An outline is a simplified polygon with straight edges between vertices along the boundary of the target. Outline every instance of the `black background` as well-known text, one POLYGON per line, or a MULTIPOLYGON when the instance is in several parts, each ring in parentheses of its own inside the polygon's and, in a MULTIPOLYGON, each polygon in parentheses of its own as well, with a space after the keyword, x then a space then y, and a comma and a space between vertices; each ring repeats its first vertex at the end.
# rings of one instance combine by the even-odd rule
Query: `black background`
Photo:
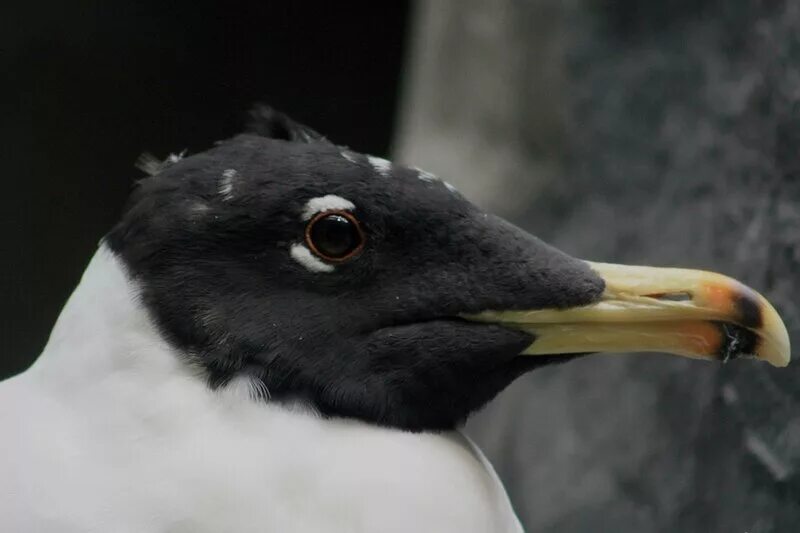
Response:
POLYGON ((404 56, 409 3, 333 2, 274 2, 266 0, 227 2, 204 0, 166 2, 153 0, 132 2, 33 2, 0 9, 0 138, 3 184, 2 241, 0 378, 22 371, 38 354, 63 303, 76 284, 97 243, 115 221, 134 181, 143 175, 133 165, 143 151, 164 158, 171 152, 204 150, 214 142, 239 132, 246 118, 246 111, 256 101, 268 102, 340 143, 368 153, 385 154, 389 147, 404 56))

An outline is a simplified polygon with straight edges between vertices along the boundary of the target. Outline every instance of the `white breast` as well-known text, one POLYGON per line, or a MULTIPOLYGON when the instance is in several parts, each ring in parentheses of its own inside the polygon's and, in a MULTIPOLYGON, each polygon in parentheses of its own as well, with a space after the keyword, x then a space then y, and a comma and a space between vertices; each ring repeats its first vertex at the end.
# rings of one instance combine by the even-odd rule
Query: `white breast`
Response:
POLYGON ((31 370, 0 385, 0 531, 138 533, 309 532, 521 532, 501 484, 481 453, 461 433, 410 433, 375 427, 355 421, 324 419, 302 407, 253 402, 240 382, 220 392, 212 392, 155 333, 115 257, 101 248, 61 316, 43 356, 31 370))

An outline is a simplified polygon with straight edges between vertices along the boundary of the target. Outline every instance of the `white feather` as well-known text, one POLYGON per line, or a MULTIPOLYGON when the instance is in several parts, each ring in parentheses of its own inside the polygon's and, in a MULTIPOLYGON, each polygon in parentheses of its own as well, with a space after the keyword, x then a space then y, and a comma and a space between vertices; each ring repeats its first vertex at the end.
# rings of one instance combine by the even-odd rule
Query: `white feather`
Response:
POLYGON ((358 161, 356 157, 353 153, 346 151, 341 151, 340 154, 342 157, 351 163, 356 164, 358 164, 358 161))
POLYGON ((391 174, 392 164, 391 162, 385 159, 374 156, 367 156, 367 160, 376 172, 382 176, 387 177, 391 174))
POLYGON ((439 181, 439 178, 435 175, 429 172, 415 167, 416 172, 417 170, 417 175, 419 179, 425 181, 430 182, 434 182, 439 181))
POLYGON ((234 169, 228 169, 224 170, 220 179, 219 188, 219 193, 222 197, 224 201, 232 200, 233 196, 233 180, 237 175, 237 171, 234 169))
POLYGON ((290 248, 290 256, 296 261, 302 265, 310 271, 324 273, 332 272, 335 270, 334 266, 324 262, 313 254, 304 244, 298 243, 293 243, 290 248))
POLYGON ((352 211, 355 207, 353 203, 348 200, 336 195, 329 194, 321 197, 316 197, 308 200, 303 209, 301 216, 302 220, 309 220, 315 215, 322 212, 337 210, 352 211))

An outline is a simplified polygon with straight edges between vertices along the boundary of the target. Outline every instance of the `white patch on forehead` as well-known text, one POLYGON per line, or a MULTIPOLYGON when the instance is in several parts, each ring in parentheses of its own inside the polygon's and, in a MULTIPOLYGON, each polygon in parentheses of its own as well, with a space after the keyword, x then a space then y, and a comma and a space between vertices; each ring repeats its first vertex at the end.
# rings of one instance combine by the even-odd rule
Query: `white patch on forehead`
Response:
POLYGON ((388 177, 391 173, 392 163, 385 159, 373 156, 366 156, 369 163, 374 169, 377 172, 384 177, 388 177))
POLYGON ((325 195, 325 196, 313 198, 308 201, 305 206, 302 213, 302 220, 309 220, 318 213, 327 211, 340 210, 352 211, 355 207, 354 204, 348 200, 336 195, 325 195))
POLYGON ((451 184, 448 182, 445 181, 443 182, 446 188, 451 192, 456 193, 458 192, 456 188, 451 184))
POLYGON ((305 245, 298 243, 293 243, 290 249, 290 256, 299 263, 312 272, 331 272, 335 269, 333 266, 324 262, 314 255, 312 253, 305 245))
POLYGON ((358 161, 355 154, 352 153, 347 151, 341 151, 340 154, 343 158, 350 162, 354 164, 358 164, 358 161))
POLYGON ((223 200, 229 200, 233 198, 232 192, 233 190, 233 180, 237 175, 237 171, 234 169, 225 169, 222 174, 219 185, 219 194, 222 196, 223 200))

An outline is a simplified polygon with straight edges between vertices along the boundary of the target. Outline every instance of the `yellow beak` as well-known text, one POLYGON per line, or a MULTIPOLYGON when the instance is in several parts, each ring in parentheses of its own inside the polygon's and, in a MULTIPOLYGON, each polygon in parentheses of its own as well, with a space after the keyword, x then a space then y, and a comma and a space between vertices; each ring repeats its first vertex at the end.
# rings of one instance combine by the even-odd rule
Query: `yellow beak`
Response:
POLYGON ((759 293, 735 280, 720 274, 696 270, 589 263, 590 267, 605 280, 606 288, 600 300, 590 305, 565 309, 542 309, 526 311, 489 311, 463 317, 472 320, 496 323, 530 332, 537 338, 523 353, 530 355, 548 355, 596 352, 664 352, 690 357, 725 361, 744 356, 762 359, 779 368, 790 362, 790 341, 786 327, 774 307, 759 293))

